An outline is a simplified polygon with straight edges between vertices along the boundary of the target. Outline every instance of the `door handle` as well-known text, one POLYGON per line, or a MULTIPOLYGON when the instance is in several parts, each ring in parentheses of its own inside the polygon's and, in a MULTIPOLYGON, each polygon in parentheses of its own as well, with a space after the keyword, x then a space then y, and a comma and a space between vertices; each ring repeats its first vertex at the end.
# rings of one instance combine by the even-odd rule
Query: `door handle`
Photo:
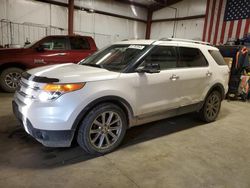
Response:
POLYGON ((170 77, 170 80, 174 81, 180 78, 180 77, 174 74, 170 77))
POLYGON ((57 56, 65 56, 67 54, 65 53, 58 53, 57 56))
POLYGON ((212 72, 208 71, 206 74, 207 77, 211 77, 212 76, 212 72))

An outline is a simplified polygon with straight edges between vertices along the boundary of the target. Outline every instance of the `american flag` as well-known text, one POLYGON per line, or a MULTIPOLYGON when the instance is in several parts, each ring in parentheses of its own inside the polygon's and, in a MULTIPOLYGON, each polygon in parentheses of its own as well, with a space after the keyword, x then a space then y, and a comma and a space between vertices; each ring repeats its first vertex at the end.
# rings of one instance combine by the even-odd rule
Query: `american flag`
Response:
POLYGON ((203 41, 209 42, 213 44, 222 44, 226 43, 230 39, 235 39, 242 38, 246 34, 250 32, 250 0, 207 0, 206 14, 203 33, 203 41))

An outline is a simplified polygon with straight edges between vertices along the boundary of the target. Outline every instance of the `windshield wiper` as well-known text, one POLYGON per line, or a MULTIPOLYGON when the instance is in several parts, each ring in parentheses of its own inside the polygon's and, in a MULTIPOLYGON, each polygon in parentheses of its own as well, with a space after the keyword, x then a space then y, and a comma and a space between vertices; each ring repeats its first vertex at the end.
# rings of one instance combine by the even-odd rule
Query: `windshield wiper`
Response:
POLYGON ((81 64, 84 65, 94 67, 103 68, 103 66, 98 64, 92 64, 88 63, 90 64, 81 64))
POLYGON ((106 65, 105 68, 109 69, 120 70, 125 66, 123 65, 106 65))

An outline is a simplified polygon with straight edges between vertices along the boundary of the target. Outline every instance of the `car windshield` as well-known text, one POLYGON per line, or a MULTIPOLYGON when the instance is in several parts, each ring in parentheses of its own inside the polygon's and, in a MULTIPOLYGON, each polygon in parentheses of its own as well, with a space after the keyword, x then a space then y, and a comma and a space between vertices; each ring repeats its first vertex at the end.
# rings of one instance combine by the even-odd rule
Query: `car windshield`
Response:
POLYGON ((84 65, 102 68, 104 68, 111 71, 121 72, 131 61, 133 59, 137 56, 145 51, 146 47, 145 45, 133 45, 127 44, 129 45, 113 45, 106 48, 96 53, 82 61, 78 64, 84 65))

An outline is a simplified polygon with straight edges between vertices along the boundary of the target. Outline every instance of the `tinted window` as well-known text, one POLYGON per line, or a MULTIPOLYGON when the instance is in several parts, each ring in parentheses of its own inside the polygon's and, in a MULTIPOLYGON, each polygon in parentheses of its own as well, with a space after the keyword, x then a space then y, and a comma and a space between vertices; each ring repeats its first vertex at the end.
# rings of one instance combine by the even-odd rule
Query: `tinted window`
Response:
POLYGON ((160 65, 161 70, 173 68, 176 68, 176 61, 177 63, 176 56, 176 51, 174 47, 166 46, 156 46, 151 52, 145 59, 144 63, 147 64, 147 63, 158 64, 160 65))
POLYGON ((73 38, 70 38, 70 43, 72 51, 73 50, 83 50, 90 49, 90 46, 87 40, 83 38, 77 37, 73 38))
POLYGON ((179 46, 179 51, 180 57, 178 65, 178 67, 200 67, 207 66, 208 64, 204 56, 200 50, 196 48, 180 47, 179 46))
POLYGON ((215 50, 210 50, 209 52, 218 65, 226 65, 226 62, 225 62, 223 57, 219 51, 215 50))
POLYGON ((66 50, 66 39, 64 38, 50 38, 46 40, 42 43, 42 44, 44 48, 44 49, 49 50, 66 50))

